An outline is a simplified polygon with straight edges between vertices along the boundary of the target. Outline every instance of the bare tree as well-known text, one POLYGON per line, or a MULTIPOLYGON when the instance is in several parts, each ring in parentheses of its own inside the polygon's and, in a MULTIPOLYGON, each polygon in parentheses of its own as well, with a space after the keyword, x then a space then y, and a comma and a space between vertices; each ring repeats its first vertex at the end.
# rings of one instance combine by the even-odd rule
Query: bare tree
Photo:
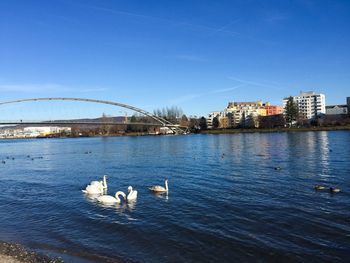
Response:
POLYGON ((184 114, 183 114, 180 121, 180 126, 184 127, 188 127, 189 125, 189 121, 186 115, 184 114))
POLYGON ((164 108, 160 109, 157 109, 152 112, 156 115, 156 116, 161 117, 173 123, 179 123, 179 121, 183 113, 182 109, 176 106, 173 106, 164 108))

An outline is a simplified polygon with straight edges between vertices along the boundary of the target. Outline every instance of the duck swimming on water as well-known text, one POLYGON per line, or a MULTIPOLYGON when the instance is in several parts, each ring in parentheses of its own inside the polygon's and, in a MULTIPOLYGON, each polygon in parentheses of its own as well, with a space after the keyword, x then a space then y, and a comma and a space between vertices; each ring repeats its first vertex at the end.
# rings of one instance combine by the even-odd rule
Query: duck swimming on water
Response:
POLYGON ((315 185, 314 188, 316 191, 320 190, 324 190, 325 188, 325 186, 319 185, 315 185))
POLYGON ((340 188, 332 187, 330 187, 329 190, 331 193, 339 193, 341 191, 340 188))

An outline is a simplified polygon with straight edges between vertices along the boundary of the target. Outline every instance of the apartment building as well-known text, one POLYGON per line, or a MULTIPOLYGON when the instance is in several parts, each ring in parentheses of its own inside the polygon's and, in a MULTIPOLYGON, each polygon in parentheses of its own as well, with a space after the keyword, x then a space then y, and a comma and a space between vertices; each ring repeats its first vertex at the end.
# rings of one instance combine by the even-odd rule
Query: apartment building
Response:
MULTIPOLYGON (((321 115, 326 114, 325 101, 325 95, 323 94, 318 94, 314 92, 310 91, 311 92, 302 92, 297 96, 292 96, 294 101, 297 105, 301 116, 307 119, 313 119, 321 115)), ((283 106, 285 109, 288 99, 288 97, 283 99, 283 106)))
POLYGON ((266 116, 271 116, 276 115, 283 114, 284 110, 283 107, 280 106, 270 105, 271 104, 267 102, 265 105, 266 112, 266 116))
POLYGON ((216 116, 219 121, 219 128, 227 128, 240 126, 251 127, 259 127, 259 116, 270 116, 275 115, 282 114, 284 110, 282 107, 272 105, 268 102, 264 103, 261 101, 256 101, 254 102, 229 102, 226 108, 222 111, 217 111, 209 113, 207 119, 207 124, 209 129, 213 127, 213 120, 216 116))
POLYGON ((241 125, 245 125, 253 123, 253 126, 258 126, 257 119, 258 116, 266 116, 266 111, 265 104, 263 104, 261 100, 256 102, 229 102, 227 108, 226 106, 225 112, 230 113, 231 115, 231 122, 234 126, 241 125))
POLYGON ((219 120, 220 116, 223 117, 224 117, 223 112, 218 111, 214 111, 214 112, 209 113, 207 119, 206 117, 207 124, 207 126, 209 129, 213 128, 213 120, 216 116, 219 120))

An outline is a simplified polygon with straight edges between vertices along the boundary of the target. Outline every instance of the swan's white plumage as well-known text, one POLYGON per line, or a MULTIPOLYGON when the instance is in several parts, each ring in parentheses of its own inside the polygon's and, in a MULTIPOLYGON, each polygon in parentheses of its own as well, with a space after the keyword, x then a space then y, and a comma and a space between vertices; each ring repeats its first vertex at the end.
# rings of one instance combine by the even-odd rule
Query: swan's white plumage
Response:
POLYGON ((88 194, 99 194, 103 193, 103 188, 101 184, 101 183, 98 184, 88 185, 85 190, 81 190, 85 193, 88 194))
POLYGON ((139 193, 135 190, 133 190, 132 186, 129 186, 128 189, 128 194, 127 199, 128 201, 132 201, 137 199, 137 194, 139 193))
POLYGON ((103 195, 98 197, 97 200, 97 201, 105 204, 109 204, 120 203, 121 201, 119 197, 120 194, 124 199, 125 201, 126 197, 125 192, 119 191, 115 194, 115 197, 108 195, 103 195))
POLYGON ((103 194, 103 191, 108 188, 107 187, 106 175, 104 175, 102 181, 91 181, 91 183, 84 189, 86 190, 81 190, 85 193, 90 194, 103 194))
POLYGON ((91 181, 89 185, 93 186, 101 184, 100 183, 100 181, 91 181))
POLYGON ((159 185, 155 185, 148 188, 151 190, 151 191, 160 193, 161 192, 168 192, 168 179, 166 179, 165 182, 165 187, 159 185))

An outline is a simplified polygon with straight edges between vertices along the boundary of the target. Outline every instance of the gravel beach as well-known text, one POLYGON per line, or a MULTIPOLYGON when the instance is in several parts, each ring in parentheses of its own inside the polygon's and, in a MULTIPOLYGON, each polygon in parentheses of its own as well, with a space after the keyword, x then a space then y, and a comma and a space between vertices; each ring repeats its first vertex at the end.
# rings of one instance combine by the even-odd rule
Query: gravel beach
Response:
POLYGON ((45 255, 33 252, 18 244, 0 241, 0 262, 3 263, 61 263, 65 262, 62 259, 58 258, 51 258, 45 255))

